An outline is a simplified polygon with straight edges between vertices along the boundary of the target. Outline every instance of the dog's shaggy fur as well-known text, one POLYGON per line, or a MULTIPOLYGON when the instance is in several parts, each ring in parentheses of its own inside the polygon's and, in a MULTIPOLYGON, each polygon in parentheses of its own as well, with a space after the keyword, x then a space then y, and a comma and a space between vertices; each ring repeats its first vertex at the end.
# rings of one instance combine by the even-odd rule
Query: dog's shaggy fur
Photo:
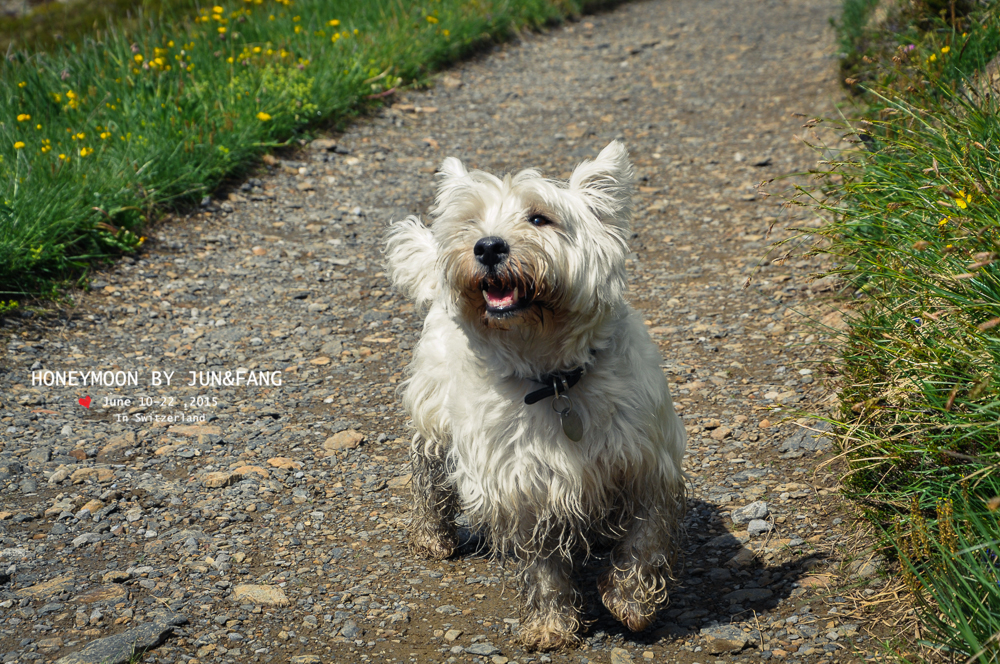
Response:
POLYGON ((645 629, 665 600, 677 559, 685 510, 685 493, 681 462, 687 436, 671 402, 658 351, 639 317, 625 301, 627 243, 630 233, 632 168, 622 143, 612 142, 595 160, 578 165, 567 184, 544 179, 534 169, 501 178, 479 171, 468 172, 456 158, 444 160, 430 229, 414 216, 391 225, 386 242, 394 285, 428 310, 403 398, 416 430, 411 446, 414 506, 411 537, 414 550, 435 558, 449 557, 457 546, 455 517, 466 510, 474 527, 485 533, 494 551, 517 555, 526 610, 520 640, 530 648, 550 649, 577 642, 581 601, 571 579, 573 561, 586 556, 592 543, 612 541, 611 566, 600 579, 600 594, 609 611, 632 631, 645 629), (543 386, 535 379, 583 367, 585 375, 566 393, 583 422, 584 436, 576 443, 565 434, 551 397, 527 406, 525 396, 543 386))

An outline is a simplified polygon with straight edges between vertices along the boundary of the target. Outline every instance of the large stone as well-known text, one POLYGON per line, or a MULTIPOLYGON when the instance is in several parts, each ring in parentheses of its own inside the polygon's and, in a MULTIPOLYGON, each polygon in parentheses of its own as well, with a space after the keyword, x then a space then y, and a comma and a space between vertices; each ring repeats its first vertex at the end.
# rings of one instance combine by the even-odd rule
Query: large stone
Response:
POLYGON ((629 664, 633 661, 630 653, 626 649, 620 648, 613 648, 610 654, 610 660, 611 664, 629 664))
POLYGON ((76 601, 86 604, 99 603, 112 603, 127 599, 128 593, 126 589, 120 585, 114 584, 95 589, 88 592, 75 598, 76 601))
POLYGON ((748 525, 748 533, 754 537, 770 532, 774 530, 774 526, 771 522, 761 519, 753 519, 748 525))
POLYGON ((289 604, 289 601, 281 588, 276 586, 243 584, 235 587, 232 594, 233 601, 240 603, 249 603, 276 606, 285 606, 289 604))
POLYGON ((238 477, 232 473, 223 471, 208 472, 202 476, 202 483, 207 488, 220 488, 228 486, 238 481, 238 477))
POLYGON ((324 442, 322 446, 324 450, 330 452, 339 450, 354 449, 358 447, 364 439, 364 435, 353 429, 348 429, 335 434, 324 442))
POLYGON ((55 664, 124 664, 133 660, 135 656, 160 644, 174 630, 173 626, 160 623, 146 623, 116 635, 91 642, 81 650, 59 659, 55 664))
POLYGON ((75 578, 71 575, 63 575, 47 581, 16 591, 16 595, 20 597, 28 597, 38 599, 48 598, 59 594, 71 592, 75 589, 75 578))
POLYGON ((387 487, 391 489, 401 489, 407 487, 410 483, 412 479, 412 473, 408 473, 408 474, 392 478, 387 481, 387 487))
POLYGON ((303 467, 302 463, 286 457, 275 457, 267 460, 267 463, 273 467, 282 469, 293 470, 297 470, 303 467))
POLYGON ((710 654, 716 655, 743 650, 752 640, 759 640, 760 636, 758 631, 745 632, 739 627, 735 625, 716 625, 701 629, 701 633, 708 641, 706 649, 710 654))
POLYGON ((763 519, 768 515, 768 508, 766 503, 762 501, 756 501, 744 507, 734 509, 730 515, 734 524, 739 524, 748 523, 752 520, 763 519))
POLYGON ((481 642, 483 643, 478 643, 465 647, 465 652, 469 654, 481 656, 489 656, 500 653, 500 649, 487 642, 481 642))
POLYGON ((245 465, 247 466, 241 466, 233 470, 231 474, 238 476, 243 480, 251 475, 257 475, 263 479, 268 479, 270 475, 268 470, 259 466, 245 465))

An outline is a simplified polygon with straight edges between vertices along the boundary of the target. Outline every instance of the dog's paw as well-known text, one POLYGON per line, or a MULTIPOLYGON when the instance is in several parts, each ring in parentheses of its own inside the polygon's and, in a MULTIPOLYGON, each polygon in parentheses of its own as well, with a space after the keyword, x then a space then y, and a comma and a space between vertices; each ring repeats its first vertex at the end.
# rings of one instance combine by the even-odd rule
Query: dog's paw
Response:
POLYGON ((656 612, 657 604, 652 601, 644 601, 640 598, 641 590, 634 582, 634 577, 627 577, 612 570, 601 578, 599 586, 602 601, 611 614, 630 630, 636 632, 645 630, 652 622, 656 612))
POLYGON ((518 634, 518 639, 522 646, 529 650, 542 651, 549 651, 576 646, 581 642, 575 631, 579 628, 579 622, 575 616, 552 615, 544 619, 531 620, 522 626, 518 634))
POLYGON ((455 533, 439 529, 431 530, 416 530, 411 535, 411 547, 414 553, 433 559, 446 559, 452 555, 458 545, 458 539, 455 533))

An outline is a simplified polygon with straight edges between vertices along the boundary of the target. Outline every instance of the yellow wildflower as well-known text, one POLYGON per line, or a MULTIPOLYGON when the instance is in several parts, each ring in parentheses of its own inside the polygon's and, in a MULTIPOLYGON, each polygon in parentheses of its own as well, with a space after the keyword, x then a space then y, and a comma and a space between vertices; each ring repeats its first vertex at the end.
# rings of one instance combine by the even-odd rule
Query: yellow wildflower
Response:
POLYGON ((965 195, 964 189, 959 191, 959 196, 954 199, 957 206, 962 209, 967 209, 969 203, 971 203, 972 197, 971 195, 965 195))
POLYGON ((21 88, 22 88, 26 87, 27 83, 23 81, 18 83, 18 87, 21 88))
POLYGON ((100 139, 105 140, 111 136, 110 132, 105 131, 100 134, 100 139))
POLYGON ((428 15, 427 17, 426 15, 426 19, 428 23, 434 24, 438 23, 438 19, 436 17, 428 15))
POLYGON ((945 225, 949 222, 950 218, 948 217, 944 217, 938 222, 938 226, 941 227, 945 225))
POLYGON ((79 153, 81 157, 86 157, 94 151, 93 148, 86 147, 82 147, 84 148, 81 148, 79 153))
POLYGON ((219 6, 214 6, 212 9, 213 13, 220 14, 224 11, 223 7, 219 6))
POLYGON ((261 121, 264 122, 270 121, 273 117, 262 111, 255 116, 261 121))
POLYGON ((941 48, 941 53, 946 54, 950 51, 950 46, 945 46, 941 48))
POLYGON ((20 114, 16 117, 18 122, 22 122, 29 121, 32 117, 28 114, 20 114))
POLYGON ((328 22, 328 25, 334 27, 339 26, 340 22, 340 21, 335 19, 328 22))
POLYGON ((140 63, 143 61, 143 55, 141 54, 135 54, 134 59, 135 62, 140 63))
POLYGON ((14 149, 17 150, 21 149, 25 147, 25 143, 22 141, 18 141, 13 144, 14 149))
POLYGON ((931 54, 928 59, 928 62, 934 62, 938 59, 937 58, 936 54, 931 54))
POLYGON ((224 34, 227 30, 227 28, 223 26, 221 26, 217 28, 217 29, 220 34, 224 34))

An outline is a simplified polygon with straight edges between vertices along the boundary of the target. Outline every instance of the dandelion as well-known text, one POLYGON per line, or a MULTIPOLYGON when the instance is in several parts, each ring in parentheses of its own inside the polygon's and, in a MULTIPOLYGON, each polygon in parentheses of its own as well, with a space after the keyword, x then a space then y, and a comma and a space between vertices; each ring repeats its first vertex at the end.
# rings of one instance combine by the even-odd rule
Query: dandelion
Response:
POLYGON ((79 154, 82 157, 86 157, 90 154, 94 152, 93 148, 85 147, 84 147, 80 149, 79 154))
POLYGON ((26 87, 27 83, 23 81, 18 83, 18 87, 21 88, 22 88, 26 87))
POLYGON ((105 131, 100 134, 100 139, 105 140, 111 136, 110 132, 105 131))
POLYGON ((41 130, 42 128, 42 123, 41 125, 40 123, 36 125, 36 130, 41 130))
POLYGON ((32 117, 28 114, 21 114, 17 115, 17 122, 22 122, 29 121, 32 117))
POLYGON ((941 48, 941 53, 946 54, 950 51, 950 46, 945 46, 941 48))
POLYGON ((61 152, 58 156, 58 159, 64 161, 65 161, 68 159, 66 155, 62 153, 61 152))
POLYGON ((426 21, 431 24, 436 24, 439 22, 437 18, 433 16, 428 15, 427 17, 426 15, 426 21))
POLYGON ((257 114, 256 118, 262 122, 266 122, 271 120, 272 116, 262 111, 257 114))
POLYGON ((143 55, 141 54, 135 54, 134 59, 135 63, 141 63, 143 60, 143 55))
POLYGON ((25 147, 25 143, 22 141, 16 141, 13 145, 13 146, 15 150, 19 150, 25 147))
POLYGON ((442 32, 443 36, 448 37, 450 36, 450 31, 447 29, 443 29, 442 32))
POLYGON ((225 34, 227 30, 227 28, 223 26, 221 26, 217 28, 219 34, 225 34))
POLYGON ((223 7, 219 6, 214 6, 212 9, 213 13, 220 14, 224 11, 223 7))
POLYGON ((335 19, 333 20, 328 21, 328 25, 332 27, 335 27, 340 25, 340 21, 335 19))

